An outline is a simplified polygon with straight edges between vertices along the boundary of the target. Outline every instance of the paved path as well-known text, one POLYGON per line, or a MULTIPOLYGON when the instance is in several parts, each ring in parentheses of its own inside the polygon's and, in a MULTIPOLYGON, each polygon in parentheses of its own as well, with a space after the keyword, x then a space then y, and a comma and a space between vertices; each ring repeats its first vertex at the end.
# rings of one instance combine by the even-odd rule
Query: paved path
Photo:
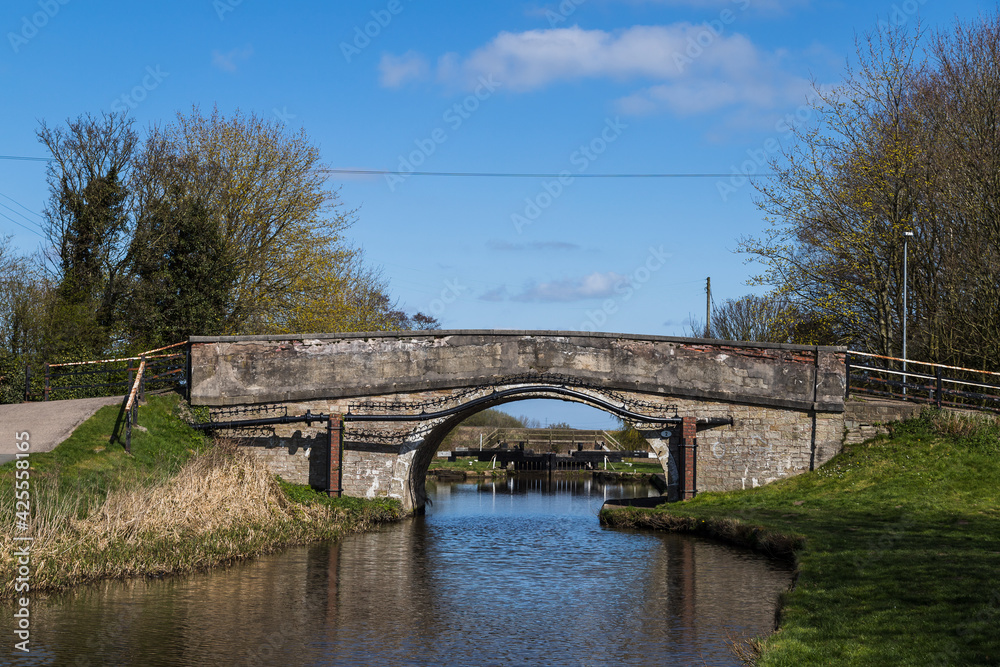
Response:
POLYGON ((27 431, 30 435, 31 452, 37 453, 50 451, 69 437, 76 428, 103 406, 123 403, 123 396, 82 399, 75 399, 0 405, 0 464, 13 459, 16 452, 15 435, 27 431))

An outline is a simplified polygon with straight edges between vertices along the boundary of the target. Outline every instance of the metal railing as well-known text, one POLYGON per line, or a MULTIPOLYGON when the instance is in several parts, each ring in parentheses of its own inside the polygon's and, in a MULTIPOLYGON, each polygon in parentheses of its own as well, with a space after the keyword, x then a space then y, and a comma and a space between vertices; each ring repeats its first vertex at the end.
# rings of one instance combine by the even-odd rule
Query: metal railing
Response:
POLYGON ((124 394, 131 388, 137 368, 135 362, 145 366, 146 370, 143 389, 157 390, 176 384, 186 385, 188 358, 187 350, 177 353, 163 353, 187 344, 183 342, 144 352, 138 356, 88 361, 45 364, 42 400, 47 401, 53 398, 86 398, 124 394), (91 377, 97 382, 86 382, 91 377))
POLYGON ((943 407, 1000 412, 1000 373, 925 362, 854 351, 848 351, 846 358, 846 396, 861 395, 931 404, 939 408, 943 407), (909 369, 916 366, 917 371, 909 369))

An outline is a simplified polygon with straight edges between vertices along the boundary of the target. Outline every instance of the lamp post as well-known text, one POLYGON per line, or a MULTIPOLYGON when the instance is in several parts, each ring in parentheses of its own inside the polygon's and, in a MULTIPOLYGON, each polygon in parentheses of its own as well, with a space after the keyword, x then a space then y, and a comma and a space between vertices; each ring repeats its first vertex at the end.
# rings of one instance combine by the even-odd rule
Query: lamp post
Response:
POLYGON ((907 392, 906 384, 908 380, 907 372, 907 321, 908 317, 907 300, 907 278, 908 240, 915 235, 912 231, 903 231, 904 247, 903 286, 902 350, 903 364, 903 395, 905 396, 907 392))

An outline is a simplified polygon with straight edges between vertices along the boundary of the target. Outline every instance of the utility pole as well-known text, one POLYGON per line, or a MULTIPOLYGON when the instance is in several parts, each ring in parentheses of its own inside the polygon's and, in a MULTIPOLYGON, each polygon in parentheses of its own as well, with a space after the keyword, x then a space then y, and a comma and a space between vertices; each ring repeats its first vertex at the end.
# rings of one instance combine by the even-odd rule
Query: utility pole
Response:
POLYGON ((711 279, 709 276, 706 280, 706 321, 704 337, 706 338, 710 338, 711 324, 711 279))

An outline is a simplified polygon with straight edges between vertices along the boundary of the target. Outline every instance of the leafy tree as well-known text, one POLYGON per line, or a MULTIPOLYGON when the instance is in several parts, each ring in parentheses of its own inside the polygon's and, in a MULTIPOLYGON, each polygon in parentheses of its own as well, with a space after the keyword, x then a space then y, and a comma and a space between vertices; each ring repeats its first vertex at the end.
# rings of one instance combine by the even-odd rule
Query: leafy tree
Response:
POLYGON ((465 419, 460 425, 465 426, 477 426, 507 428, 525 428, 525 422, 523 418, 518 418, 496 409, 487 409, 476 413, 465 419))
POLYGON ((740 249, 762 262, 767 269, 752 282, 773 287, 777 298, 792 303, 838 332, 843 343, 849 341, 880 353, 898 352, 902 261, 902 231, 911 229, 921 179, 918 167, 920 157, 909 130, 914 118, 910 84, 922 71, 915 59, 917 40, 897 28, 871 35, 859 50, 860 64, 856 70, 849 68, 845 82, 833 91, 817 91, 814 126, 793 129, 798 142, 772 163, 775 180, 755 183, 761 195, 758 204, 771 224, 764 239, 742 238, 740 249))
POLYGON ((627 451, 649 451, 649 443, 635 427, 633 423, 619 419, 620 424, 620 428, 611 434, 619 444, 627 451))
POLYGON ((355 221, 354 212, 344 208, 320 164, 319 151, 302 131, 291 134, 280 122, 238 112, 227 119, 216 109, 207 117, 196 107, 188 114, 179 114, 173 124, 157 129, 147 144, 148 202, 162 197, 168 182, 189 197, 196 197, 221 230, 222 253, 233 272, 221 329, 229 333, 284 333, 314 331, 355 331, 437 327, 436 320, 421 314, 411 317, 396 308, 379 273, 364 264, 362 251, 348 244, 343 234, 355 221), (168 180, 156 176, 165 169, 171 169, 168 180))
POLYGON ((225 254, 225 246, 219 226, 214 222, 205 206, 198 199, 182 199, 169 204, 165 201, 149 212, 137 237, 133 270, 136 282, 131 307, 136 316, 132 324, 133 334, 148 347, 164 345, 183 340, 192 335, 211 335, 221 333, 232 284, 234 271, 225 254))
POLYGON ((310 143, 304 132, 289 134, 281 123, 241 113, 226 119, 216 109, 207 117, 195 107, 188 115, 178 114, 175 123, 156 130, 149 144, 156 152, 150 166, 182 164, 190 180, 179 185, 186 193, 199 195, 219 227, 234 276, 223 327, 230 333, 290 332, 301 323, 317 319, 317 311, 329 316, 329 304, 353 276, 343 272, 357 252, 345 244, 341 235, 353 222, 353 212, 344 211, 320 168, 319 149, 310 143))
POLYGON ((68 121, 66 127, 50 127, 43 121, 37 135, 52 156, 47 172, 51 200, 45 210, 45 231, 55 253, 55 275, 58 283, 57 297, 52 306, 48 346, 50 354, 78 353, 92 355, 106 353, 117 335, 116 302, 122 295, 130 232, 129 199, 129 182, 138 139, 130 119, 114 113, 106 113, 97 118, 88 114, 68 121))

